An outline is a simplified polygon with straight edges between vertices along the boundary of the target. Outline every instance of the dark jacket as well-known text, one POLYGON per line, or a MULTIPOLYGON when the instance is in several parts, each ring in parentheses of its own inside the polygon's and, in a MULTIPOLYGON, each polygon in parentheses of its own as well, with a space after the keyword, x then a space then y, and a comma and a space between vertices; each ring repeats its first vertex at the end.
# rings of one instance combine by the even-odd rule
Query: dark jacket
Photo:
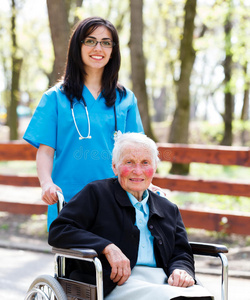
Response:
MULTIPOLYGON (((113 243, 121 249, 121 250, 130 260, 131 269, 135 266, 137 259, 140 233, 135 223, 135 210, 130 201, 126 193, 122 188, 116 178, 110 178, 93 182, 84 187, 63 209, 56 220, 52 223, 49 232, 49 244, 56 247, 67 248, 93 248, 98 254, 102 262, 103 266, 104 294, 106 295, 111 292, 116 285, 110 279, 111 268, 105 257, 101 253, 106 246, 113 243)), ((192 252, 187 239, 186 231, 177 206, 166 199, 150 191, 148 200, 150 212, 148 227, 154 237, 154 248, 157 267, 162 267, 168 277, 176 268, 186 270, 194 279, 194 264, 192 252)))

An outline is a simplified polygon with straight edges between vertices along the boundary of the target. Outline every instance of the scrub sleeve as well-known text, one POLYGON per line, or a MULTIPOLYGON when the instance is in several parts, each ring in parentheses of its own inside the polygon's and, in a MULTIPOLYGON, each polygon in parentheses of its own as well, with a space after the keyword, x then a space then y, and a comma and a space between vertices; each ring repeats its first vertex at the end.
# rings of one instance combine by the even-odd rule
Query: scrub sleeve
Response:
MULTIPOLYGON (((55 149, 52 177, 53 182, 62 189, 66 203, 87 184, 92 181, 111 177, 115 176, 112 170, 112 152, 114 144, 115 120, 113 107, 106 107, 105 100, 101 94, 96 100, 85 86, 83 89, 83 96, 86 102, 88 110, 90 122, 90 134, 93 138, 80 140, 72 116, 70 102, 60 89, 60 85, 56 85, 43 94, 41 101, 36 109, 23 138, 32 145, 38 148, 41 143, 55 149)), ((117 120, 117 129, 123 132, 143 132, 143 128, 137 104, 137 100, 132 92, 126 88, 127 95, 121 99, 117 90, 116 108, 117 120)), ((88 122, 83 104, 75 101, 74 110, 75 119, 80 132, 83 136, 87 136, 88 132, 88 122)), ((57 209, 56 204, 48 206, 48 228, 57 215, 57 209)))

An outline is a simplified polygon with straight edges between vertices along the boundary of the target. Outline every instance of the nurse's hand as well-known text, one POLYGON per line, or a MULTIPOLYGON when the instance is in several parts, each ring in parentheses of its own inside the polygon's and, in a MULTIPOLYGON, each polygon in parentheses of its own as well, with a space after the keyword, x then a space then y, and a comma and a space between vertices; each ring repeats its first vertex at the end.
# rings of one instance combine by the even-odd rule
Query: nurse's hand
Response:
POLYGON ((58 200, 57 191, 62 192, 61 188, 56 185, 52 182, 51 182, 44 184, 42 187, 42 200, 47 204, 51 205, 57 203, 58 200))
POLYGON ((155 193, 163 197, 166 197, 166 193, 159 187, 154 185, 151 183, 149 186, 149 190, 150 190, 155 193))
POLYGON ((195 282, 194 281, 194 280, 186 271, 178 269, 177 270, 176 268, 170 276, 168 280, 168 284, 172 286, 181 287, 186 287, 193 286, 195 282))
POLYGON ((130 261, 117 246, 113 244, 109 244, 109 245, 105 247, 102 253, 105 255, 108 261, 112 268, 110 278, 113 282, 117 283, 117 285, 121 285, 126 282, 129 277, 131 274, 130 261))

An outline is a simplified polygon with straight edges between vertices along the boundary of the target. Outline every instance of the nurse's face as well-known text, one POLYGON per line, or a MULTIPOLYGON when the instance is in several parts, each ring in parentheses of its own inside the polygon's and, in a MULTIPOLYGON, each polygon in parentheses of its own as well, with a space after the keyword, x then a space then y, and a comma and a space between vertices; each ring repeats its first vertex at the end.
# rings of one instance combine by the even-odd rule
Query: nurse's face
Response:
POLYGON ((123 189, 130 193, 139 201, 141 201, 143 193, 149 186, 155 173, 156 169, 155 163, 153 160, 153 156, 150 150, 144 147, 137 145, 127 145, 125 149, 122 152, 118 164, 113 164, 113 170, 116 176, 118 176, 118 180, 123 189))
MULTIPOLYGON (((93 70, 98 70, 103 71, 104 67, 108 63, 111 56, 112 51, 112 47, 110 48, 102 47, 100 43, 97 43, 95 47, 88 46, 83 43, 82 42, 81 55, 85 70, 88 75, 88 71, 93 70)), ((100 26, 88 35, 85 39, 91 39, 91 40, 100 42, 103 41, 108 41, 113 42, 111 32, 104 26, 100 26)))

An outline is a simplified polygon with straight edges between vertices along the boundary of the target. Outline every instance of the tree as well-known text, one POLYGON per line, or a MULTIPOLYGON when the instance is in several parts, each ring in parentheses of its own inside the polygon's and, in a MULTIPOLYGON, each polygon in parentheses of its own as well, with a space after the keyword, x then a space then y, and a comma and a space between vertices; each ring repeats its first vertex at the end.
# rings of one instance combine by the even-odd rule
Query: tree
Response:
POLYGON ((68 4, 66 0, 47 0, 47 4, 49 21, 54 51, 55 60, 54 61, 53 71, 50 77, 50 85, 53 85, 59 79, 63 76, 69 39, 70 33, 70 26, 68 20, 68 4))
POLYGON ((17 8, 15 2, 15 0, 12 0, 12 4, 11 8, 12 12, 11 21, 11 27, 12 49, 11 53, 12 67, 12 71, 11 92, 10 103, 8 111, 8 122, 10 129, 10 137, 9 135, 10 140, 14 140, 18 139, 18 123, 17 108, 20 96, 19 89, 19 82, 21 70, 22 63, 23 59, 22 58, 18 56, 18 47, 16 39, 16 18, 17 8))
POLYGON ((143 49, 143 0, 130 0, 131 27, 130 43, 129 43, 131 55, 131 71, 133 90, 138 100, 138 105, 140 112, 144 129, 146 135, 154 139, 154 135, 151 126, 151 122, 149 114, 149 103, 148 96, 146 88, 146 84, 145 59, 143 49))
MULTIPOLYGON (((171 143, 179 143, 188 144, 189 129, 190 109, 190 79, 193 66, 195 59, 195 52, 193 46, 194 21, 196 14, 196 0, 187 0, 185 6, 185 19, 184 24, 183 37, 181 41, 180 50, 180 59, 181 65, 180 76, 176 83, 177 93, 177 104, 170 130, 169 141, 171 143)), ((170 173, 188 173, 189 169, 189 165, 173 164, 170 173)))
POLYGON ((242 121, 246 121, 249 120, 249 102, 250 84, 250 80, 247 75, 248 73, 248 63, 246 63, 244 67, 245 83, 244 90, 243 103, 241 115, 241 119, 242 121))
POLYGON ((225 88, 224 93, 225 111, 223 115, 224 127, 224 135, 221 144, 224 145, 231 146, 233 141, 232 124, 233 119, 234 103, 234 95, 232 91, 231 80, 233 68, 233 62, 232 43, 232 39, 231 34, 233 25, 232 22, 232 1, 230 0, 228 11, 225 22, 224 26, 225 36, 225 59, 223 64, 225 76, 225 88))
MULTIPOLYGON (((250 92, 250 81, 249 70, 250 72, 249 63, 249 41, 247 37, 248 37, 249 33, 249 26, 250 22, 249 13, 244 9, 241 19, 240 18, 241 24, 241 28, 242 36, 240 42, 241 48, 244 49, 244 54, 241 58, 241 63, 243 68, 244 84, 243 98, 243 102, 240 119, 242 123, 241 142, 243 146, 247 145, 248 140, 247 133, 246 123, 249 119, 249 110, 250 104, 249 106, 250 98, 249 96, 250 92)), ((242 0, 241 4, 244 8, 244 4, 242 0)))

